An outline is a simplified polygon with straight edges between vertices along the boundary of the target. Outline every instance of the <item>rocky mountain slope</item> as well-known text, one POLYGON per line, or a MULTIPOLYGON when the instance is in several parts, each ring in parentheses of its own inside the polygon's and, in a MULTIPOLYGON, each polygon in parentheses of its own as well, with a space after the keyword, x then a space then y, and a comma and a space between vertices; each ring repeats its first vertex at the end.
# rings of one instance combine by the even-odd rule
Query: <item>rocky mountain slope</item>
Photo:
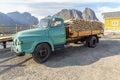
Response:
POLYGON ((16 24, 24 26, 28 26, 32 24, 38 24, 38 19, 35 17, 30 15, 32 14, 25 12, 26 13, 13 12, 5 14, 0 12, 0 25, 3 24, 11 26, 16 25, 16 24))
POLYGON ((59 17, 65 19, 63 20, 73 19, 71 18, 81 19, 82 17, 82 12, 75 9, 68 9, 70 10, 66 9, 64 9, 62 10, 53 16, 55 17, 59 17))
POLYGON ((24 25, 28 26, 26 25, 37 24, 38 24, 38 19, 36 17, 32 16, 31 15, 30 13, 26 12, 22 13, 16 12, 11 12, 13 13, 8 13, 7 16, 14 20, 14 22, 18 24, 24 25))
POLYGON ((98 20, 98 19, 95 14, 95 13, 92 9, 88 8, 84 8, 86 9, 82 12, 78 10, 74 9, 64 9, 52 16, 57 17, 59 17, 64 19, 65 20, 74 19, 78 19, 91 20, 98 20))
POLYGON ((10 24, 14 24, 14 23, 13 19, 12 19, 5 14, 0 12, 0 24, 6 24, 6 25, 10 24))
POLYGON ((84 20, 97 20, 98 20, 98 19, 95 14, 95 12, 91 9, 89 8, 87 8, 83 11, 82 16, 84 20))

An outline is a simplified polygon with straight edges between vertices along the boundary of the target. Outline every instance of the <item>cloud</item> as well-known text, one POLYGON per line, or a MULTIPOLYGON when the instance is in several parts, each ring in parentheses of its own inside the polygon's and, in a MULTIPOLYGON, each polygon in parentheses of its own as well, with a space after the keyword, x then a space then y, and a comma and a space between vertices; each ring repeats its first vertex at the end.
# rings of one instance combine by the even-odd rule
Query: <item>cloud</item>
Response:
POLYGON ((64 9, 70 9, 75 8, 74 5, 76 4, 68 3, 57 3, 53 2, 47 3, 43 2, 45 3, 33 3, 29 4, 28 8, 29 6, 31 9, 29 12, 38 17, 39 17, 40 20, 41 16, 44 17, 42 16, 46 16, 51 15, 51 16, 55 14, 61 10, 64 9))
POLYGON ((44 2, 45 3, 33 3, 29 4, 29 7, 36 8, 41 8, 44 9, 42 8, 47 9, 49 8, 50 9, 57 9, 66 8, 70 8, 74 7, 75 4, 71 3, 58 3, 52 2, 48 3, 44 2))
POLYGON ((0 12, 6 13, 16 11, 23 12, 31 10, 31 8, 25 5, 19 4, 21 5, 16 4, 12 5, 10 4, 6 4, 8 5, 1 4, 0 7, 0 12))
POLYGON ((40 19, 46 16, 51 15, 51 16, 55 14, 56 13, 62 9, 43 9, 39 8, 41 9, 33 9, 30 11, 28 12, 32 13, 32 15, 36 16, 40 19))
POLYGON ((12 3, 22 3, 26 1, 23 0, 0 0, 0 4, 3 3, 7 3, 5 4, 12 3))
POLYGON ((120 10, 120 6, 119 5, 120 1, 118 0, 0 0, 0 12, 6 13, 15 11, 24 12, 29 12, 34 16, 38 17, 39 19, 45 16, 52 15, 56 13, 62 9, 77 9, 82 11, 82 9, 83 11, 85 7, 89 7, 93 9, 96 13, 96 14, 99 19, 99 20, 103 21, 103 17, 102 17, 101 13, 106 12, 116 11, 120 10))
POLYGON ((13 0, 14 2, 13 3, 8 1, 8 3, 4 2, 7 0, 3 1, 0 1, 0 12, 6 13, 11 12, 17 11, 22 12, 30 12, 32 15, 37 17, 40 18, 44 16, 52 15, 56 13, 62 9, 66 8, 69 9, 70 8, 74 8, 74 4, 70 3, 54 3, 56 2, 47 3, 49 2, 45 3, 46 2, 42 3, 25 3, 27 2, 21 3, 17 3, 17 0, 15 3, 15 0, 13 0))
POLYGON ((53 2, 58 3, 93 3, 100 2, 98 3, 105 2, 111 2, 116 3, 120 2, 119 0, 0 0, 0 3, 41 3, 45 2, 49 3, 53 2))
POLYGON ((98 8, 99 11, 103 13, 105 12, 109 12, 118 11, 120 10, 120 6, 114 7, 103 6, 103 7, 98 8))
POLYGON ((87 3, 85 2, 89 3, 102 2, 113 2, 117 3, 120 2, 119 0, 0 0, 0 3, 17 3, 21 2, 26 3, 36 3, 40 2, 38 3, 47 2, 51 2, 62 3, 66 2, 73 3, 87 3))
POLYGON ((116 2, 114 3, 120 2, 120 1, 116 0, 24 0, 27 2, 31 3, 35 3, 38 2, 36 3, 40 2, 38 3, 45 2, 53 2, 62 3, 66 2, 73 3, 90 3, 103 2, 116 2))
POLYGON ((113 7, 111 6, 101 6, 103 7, 98 7, 97 9, 98 11, 96 13, 97 16, 100 21, 104 22, 104 18, 102 14, 103 13, 107 12, 111 12, 120 11, 120 6, 113 7))
POLYGON ((104 23, 104 19, 101 12, 96 12, 96 15, 99 20, 104 23))

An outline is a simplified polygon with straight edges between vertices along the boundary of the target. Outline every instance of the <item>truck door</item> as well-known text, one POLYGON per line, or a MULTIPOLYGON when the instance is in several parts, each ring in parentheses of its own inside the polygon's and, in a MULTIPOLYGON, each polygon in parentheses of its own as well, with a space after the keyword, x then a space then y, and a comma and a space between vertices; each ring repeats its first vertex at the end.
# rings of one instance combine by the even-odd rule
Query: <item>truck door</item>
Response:
POLYGON ((51 22, 49 33, 49 36, 55 46, 58 45, 60 45, 65 44, 66 40, 66 33, 63 20, 59 18, 56 18, 52 21, 51 22))

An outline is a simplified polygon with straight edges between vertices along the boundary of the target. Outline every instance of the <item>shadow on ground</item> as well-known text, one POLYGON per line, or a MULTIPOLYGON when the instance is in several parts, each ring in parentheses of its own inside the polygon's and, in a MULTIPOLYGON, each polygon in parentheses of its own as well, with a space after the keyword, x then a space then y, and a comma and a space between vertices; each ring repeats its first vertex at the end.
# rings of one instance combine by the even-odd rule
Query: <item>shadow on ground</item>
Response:
POLYGON ((84 46, 73 46, 75 47, 71 46, 69 47, 64 49, 64 50, 57 51, 53 53, 48 62, 44 63, 45 66, 46 64, 46 66, 55 68, 67 66, 82 66, 89 65, 94 63, 102 58, 113 56, 118 55, 120 54, 120 41, 112 40, 101 40, 97 47, 95 48, 88 48, 84 46))
MULTIPOLYGON (((83 66, 92 64, 98 61, 102 58, 109 57, 117 55, 119 55, 120 51, 120 41, 114 40, 101 40, 97 47, 95 48, 89 48, 84 46, 80 46, 78 43, 78 45, 70 46, 62 50, 57 51, 53 52, 53 53, 50 58, 46 63, 40 65, 44 65, 48 67, 55 68, 63 67, 68 66, 83 66)), ((0 70, 0 74, 3 74, 12 69, 17 68, 15 67, 19 67, 30 66, 26 63, 29 63, 31 65, 36 65, 33 60, 31 62, 32 57, 27 55, 21 58, 20 57, 16 57, 16 56, 9 52, 10 53, 0 54, 0 68, 3 67, 7 67, 2 70, 0 70), (10 63, 9 65, 5 62, 9 62, 10 63)))
MULTIPOLYGON (((4 65, 0 65, 0 67, 6 67, 6 68, 0 71, 0 75, 1 75, 11 70, 11 69, 15 69, 17 67, 22 67, 26 66, 25 63, 31 59, 33 58, 31 57, 30 57, 26 59, 18 62, 17 64, 12 64, 6 65, 2 64, 4 65)), ((0 63, 4 62, 3 63, 11 59, 16 58, 14 57, 16 56, 12 57, 0 62, 0 63)))
POLYGON ((30 56, 23 56, 19 57, 17 56, 13 53, 9 51, 1 53, 0 54, 0 75, 4 74, 5 73, 16 68, 17 68, 21 67, 19 68, 26 66, 26 63, 33 58, 30 56))

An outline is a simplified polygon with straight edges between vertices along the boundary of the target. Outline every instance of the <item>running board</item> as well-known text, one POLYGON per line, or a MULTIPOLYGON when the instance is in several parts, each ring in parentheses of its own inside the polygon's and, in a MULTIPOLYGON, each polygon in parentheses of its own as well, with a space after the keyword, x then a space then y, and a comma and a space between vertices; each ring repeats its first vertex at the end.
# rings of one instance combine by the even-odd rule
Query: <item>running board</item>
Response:
POLYGON ((64 45, 57 45, 55 46, 54 47, 55 51, 58 50, 60 50, 64 48, 64 45))

